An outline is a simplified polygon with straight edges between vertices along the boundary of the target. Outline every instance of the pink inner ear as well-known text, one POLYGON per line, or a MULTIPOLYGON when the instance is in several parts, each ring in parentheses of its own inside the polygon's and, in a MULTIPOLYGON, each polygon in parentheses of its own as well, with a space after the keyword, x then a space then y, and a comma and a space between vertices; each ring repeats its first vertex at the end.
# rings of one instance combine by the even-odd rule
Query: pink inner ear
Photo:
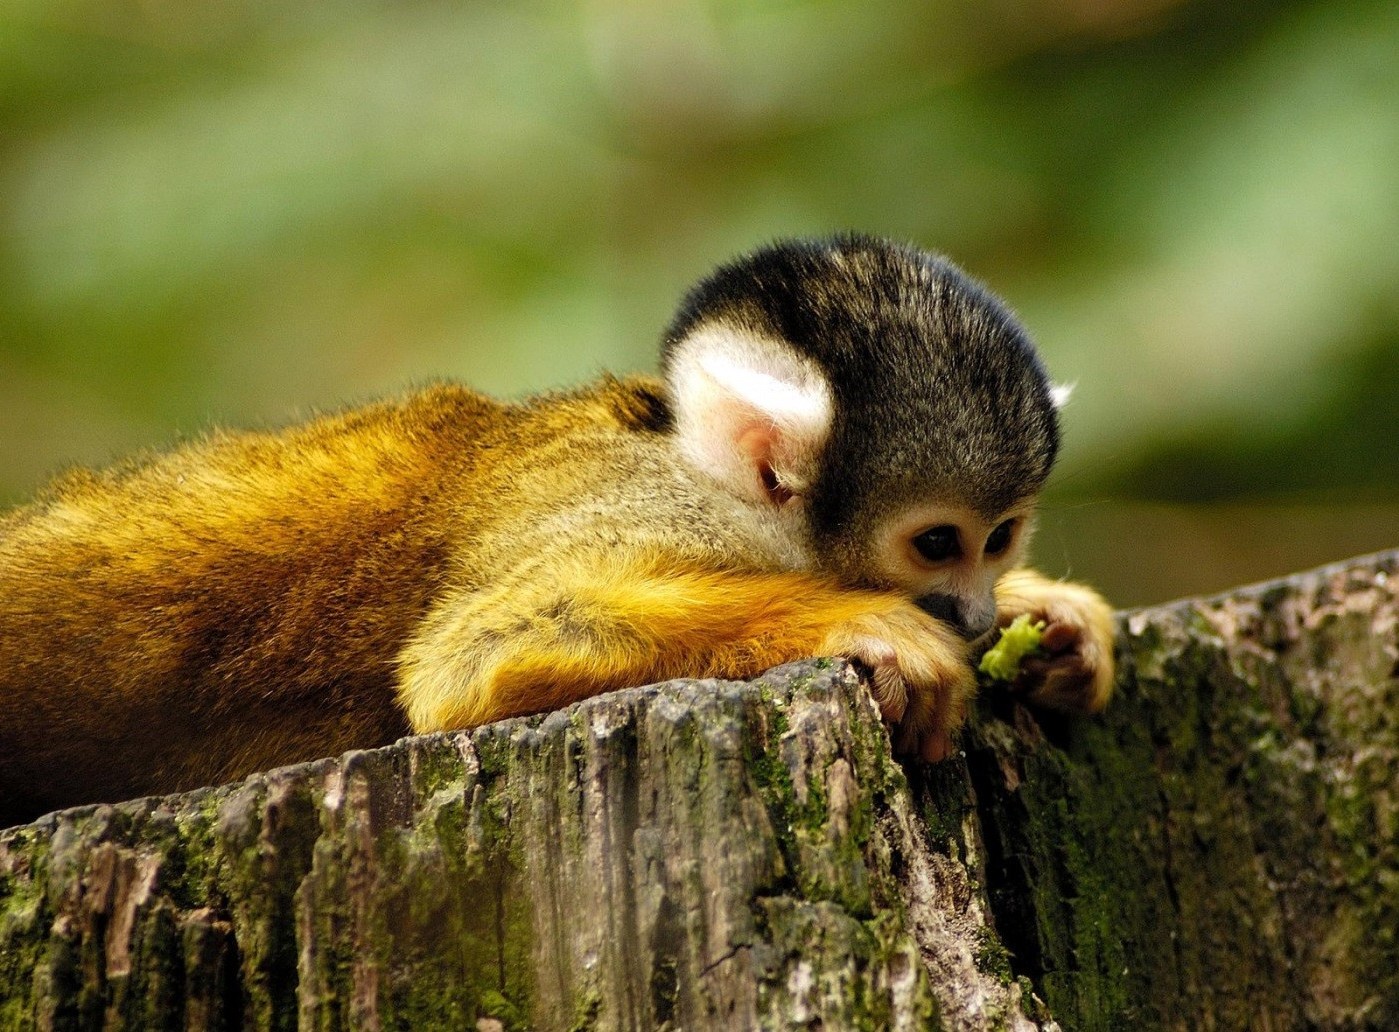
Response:
POLYGON ((741 432, 737 439, 738 448, 755 470, 763 490, 774 505, 780 506, 791 500, 794 495, 790 489, 781 484, 772 460, 781 436, 780 431, 770 423, 753 423, 741 432))

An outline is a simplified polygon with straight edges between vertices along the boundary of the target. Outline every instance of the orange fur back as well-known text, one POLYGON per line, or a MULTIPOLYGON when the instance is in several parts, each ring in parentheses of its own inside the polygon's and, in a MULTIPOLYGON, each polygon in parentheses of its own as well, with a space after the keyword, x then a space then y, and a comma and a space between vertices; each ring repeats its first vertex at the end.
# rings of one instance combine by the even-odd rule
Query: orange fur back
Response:
POLYGON ((450 497, 463 476, 462 437, 491 430, 500 420, 500 406, 456 388, 436 388, 398 404, 377 405, 274 434, 222 434, 108 474, 72 474, 0 525, 0 815, 29 815, 51 806, 185 788, 299 759, 392 740, 409 729, 393 699, 393 657, 446 577, 450 497))

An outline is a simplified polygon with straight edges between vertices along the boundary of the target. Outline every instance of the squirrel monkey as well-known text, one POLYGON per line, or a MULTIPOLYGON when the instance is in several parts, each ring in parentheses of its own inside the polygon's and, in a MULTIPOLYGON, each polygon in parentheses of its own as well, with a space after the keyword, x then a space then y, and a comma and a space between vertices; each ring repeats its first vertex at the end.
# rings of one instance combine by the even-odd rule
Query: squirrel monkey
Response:
POLYGON ((564 706, 600 692, 682 676, 744 678, 799 657, 841 654, 864 664, 898 750, 932 761, 946 756, 975 684, 969 656, 978 638, 1023 612, 1047 621, 1044 655, 1018 683, 1031 699, 1068 710, 1097 711, 1112 691, 1112 612, 1093 591, 1017 568, 1059 441, 1055 393, 1026 334, 996 298, 939 256, 869 237, 770 245, 719 269, 690 292, 664 338, 662 377, 605 378, 579 390, 506 404, 448 384, 272 433, 224 433, 102 473, 72 472, 0 521, 0 821, 23 820, 60 806, 187 789, 290 762, 564 706))

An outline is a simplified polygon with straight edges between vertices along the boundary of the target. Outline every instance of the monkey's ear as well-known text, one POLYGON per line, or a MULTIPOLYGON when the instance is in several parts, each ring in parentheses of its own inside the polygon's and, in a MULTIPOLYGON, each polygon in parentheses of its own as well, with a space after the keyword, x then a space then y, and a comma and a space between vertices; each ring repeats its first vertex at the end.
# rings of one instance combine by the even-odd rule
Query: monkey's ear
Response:
POLYGON ((808 491, 831 428, 833 406, 829 386, 819 369, 784 343, 758 338, 742 331, 719 326, 701 327, 678 343, 670 353, 667 366, 681 454, 740 498, 782 505, 808 491))
POLYGON ((1050 384, 1050 393, 1053 404, 1056 409, 1062 409, 1069 401, 1076 385, 1075 383, 1069 383, 1065 384, 1050 384))

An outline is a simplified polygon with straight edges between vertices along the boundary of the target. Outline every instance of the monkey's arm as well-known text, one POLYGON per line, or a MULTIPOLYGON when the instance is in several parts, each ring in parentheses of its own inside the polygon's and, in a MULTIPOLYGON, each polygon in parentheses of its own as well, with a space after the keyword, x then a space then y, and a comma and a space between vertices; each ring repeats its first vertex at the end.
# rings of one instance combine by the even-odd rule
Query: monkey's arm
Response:
POLYGON ((1106 601, 1093 590, 1080 584, 1051 580, 1030 569, 1017 569, 1004 574, 996 584, 997 622, 1002 627, 1023 613, 1046 623, 1041 645, 1049 657, 1025 659, 1014 687, 1041 705, 1074 712, 1098 712, 1108 703, 1114 684, 1113 644, 1115 635, 1113 611, 1106 601))
POLYGON ((450 595, 439 602, 399 658, 399 695, 414 729, 421 732, 474 726, 501 718, 555 709, 601 692, 684 676, 749 678, 774 665, 813 655, 843 655, 860 660, 872 669, 876 698, 887 721, 896 724, 896 747, 931 760, 943 758, 950 748, 949 732, 961 722, 974 683, 963 642, 946 627, 897 594, 849 590, 805 574, 690 569, 659 556, 641 555, 625 558, 597 555, 543 561, 484 592, 450 595))

